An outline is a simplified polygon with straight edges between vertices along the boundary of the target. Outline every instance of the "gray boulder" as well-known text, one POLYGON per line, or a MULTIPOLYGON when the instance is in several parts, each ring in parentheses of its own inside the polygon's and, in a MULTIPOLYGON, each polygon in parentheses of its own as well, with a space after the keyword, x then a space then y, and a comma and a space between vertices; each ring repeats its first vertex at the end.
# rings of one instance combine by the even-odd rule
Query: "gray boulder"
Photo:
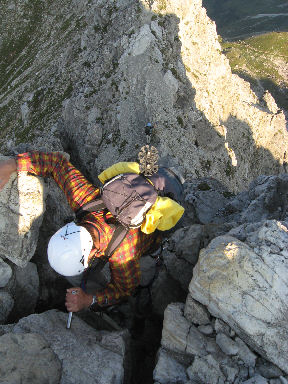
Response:
POLYGON ((172 384, 170 383, 184 384, 187 382, 188 378, 185 367, 172 357, 163 349, 161 348, 158 353, 158 357, 155 369, 153 373, 153 379, 161 384, 172 384))
POLYGON ((18 319, 22 317, 27 316, 34 313, 37 302, 39 295, 39 279, 36 266, 33 262, 28 262, 25 268, 17 267, 17 265, 14 269, 15 275, 15 280, 13 286, 13 293, 15 304, 10 316, 13 320, 18 319))
POLYGON ((231 326, 240 337, 244 341, 264 357, 286 372, 288 371, 287 351, 288 347, 288 328, 286 319, 288 298, 288 288, 286 281, 288 266, 287 250, 288 231, 286 226, 277 221, 266 221, 255 232, 248 235, 246 244, 231 236, 222 236, 213 240, 207 248, 201 251, 198 263, 194 269, 193 277, 189 287, 190 294, 196 300, 207 306, 210 313, 222 319, 231 326))
MULTIPOLYGON (((62 373, 61 384, 74 384, 79 383, 79 378, 82 382, 94 384, 96 379, 99 384, 119 384, 123 382, 124 374, 124 365, 126 350, 126 344, 127 333, 123 331, 110 333, 105 331, 97 331, 86 324, 75 315, 73 316, 71 328, 66 330, 67 314, 54 310, 52 310, 38 315, 31 315, 20 320, 13 328, 12 332, 17 334, 30 333, 32 332, 40 335, 49 342, 51 348, 58 357, 62 363, 62 373)), ((17 367, 17 361, 15 363, 17 367)))
POLYGON ((253 180, 246 191, 243 192, 230 199, 221 211, 218 219, 223 220, 224 216, 227 222, 236 221, 240 223, 252 223, 270 219, 283 220, 287 215, 288 202, 287 197, 288 177, 287 173, 275 176, 268 176, 262 175, 253 180))
POLYGON ((50 347, 48 342, 41 335, 30 333, 18 334, 8 333, 0 337, 0 353, 1 357, 0 362, 0 379, 1 383, 10 384, 56 384, 60 383, 61 373, 61 363, 59 359, 50 347))
POLYGON ((283 373, 278 367, 271 363, 263 359, 258 359, 257 361, 256 368, 256 372, 265 378, 270 379, 274 378, 278 378, 283 375, 283 373))
POLYGON ((251 367, 255 367, 256 359, 257 357, 249 348, 240 338, 236 337, 235 340, 238 346, 238 352, 237 354, 242 361, 243 361, 246 366, 251 367))
POLYGON ((196 356, 191 366, 187 370, 188 375, 191 380, 195 380, 196 382, 214 384, 224 384, 225 380, 225 377, 220 368, 219 364, 211 354, 206 356, 200 357, 196 356))
POLYGON ((3 38, 7 43, 7 54, 17 58, 12 72, 7 61, 7 76, 3 81, 4 132, 0 139, 6 150, 23 141, 31 141, 35 147, 44 146, 57 148, 61 145, 71 150, 76 161, 92 174, 116 160, 135 158, 141 144, 145 142, 144 126, 149 119, 157 123, 153 139, 165 155, 175 156, 183 167, 193 178, 212 174, 235 190, 243 188, 257 175, 265 173, 279 173, 287 146, 287 134, 284 114, 276 108, 271 100, 265 107, 245 81, 232 73, 228 61, 223 54, 218 39, 215 23, 208 18, 201 0, 195 0, 191 8, 191 2, 183 0, 156 1, 106 0, 80 0, 76 5, 67 0, 51 2, 34 13, 32 3, 21 3, 18 7, 3 9, 3 38), (19 41, 29 27, 31 38, 23 43, 21 54, 13 45, 13 41, 19 41))
POLYGON ((215 221, 218 214, 223 210, 225 206, 228 202, 231 196, 225 187, 218 181, 214 179, 210 178, 204 178, 192 180, 186 183, 186 200, 189 205, 192 206, 196 216, 201 224, 207 224, 215 221))
POLYGON ((207 341, 205 336, 184 317, 184 304, 178 303, 173 303, 168 306, 165 311, 164 316, 162 335, 161 345, 173 355, 174 351, 179 356, 183 355, 183 359, 187 358, 191 360, 196 356, 202 356, 207 355, 206 349, 207 341))
POLYGON ((238 353, 239 349, 238 345, 230 338, 226 335, 223 333, 218 333, 216 337, 216 342, 221 349, 225 354, 229 356, 231 355, 235 355, 238 353))
POLYGON ((191 323, 199 325, 206 325, 210 323, 210 315, 205 306, 194 300, 190 294, 187 295, 187 296, 184 313, 185 316, 191 323))
POLYGON ((0 192, 0 257, 9 259, 18 266, 25 267, 34 254, 37 244, 39 227, 41 226, 43 214, 45 210, 45 199, 44 184, 43 180, 33 176, 28 176, 25 172, 20 172, 17 178, 16 173, 11 176, 10 180, 0 192))

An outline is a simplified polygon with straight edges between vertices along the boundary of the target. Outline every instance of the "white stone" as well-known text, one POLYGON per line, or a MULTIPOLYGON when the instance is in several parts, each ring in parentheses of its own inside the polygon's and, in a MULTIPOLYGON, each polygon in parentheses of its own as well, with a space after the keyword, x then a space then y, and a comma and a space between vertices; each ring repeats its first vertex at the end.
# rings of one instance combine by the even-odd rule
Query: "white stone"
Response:
POLYGON ((154 381, 157 381, 162 384, 179 383, 186 383, 188 379, 186 372, 186 368, 177 361, 170 356, 165 350, 161 349, 158 353, 158 359, 153 373, 153 377, 154 381))
POLYGON ((176 91, 177 93, 179 87, 177 79, 175 78, 170 70, 169 70, 165 73, 164 77, 164 80, 167 85, 172 93, 176 94, 176 91))
MULTIPOLYGON (((198 263, 194 269, 193 276, 189 289, 191 296, 196 300, 207 306, 211 313, 225 322, 253 349, 285 371, 288 371, 287 351, 288 347, 288 327, 286 319, 288 296, 288 286, 283 279, 283 272, 288 266, 288 261, 270 254, 263 255, 257 254, 246 244, 230 236, 222 236, 213 240, 206 249, 201 251, 198 263)), ((273 233, 279 233, 274 239, 274 243, 278 238, 287 237, 288 242, 287 229, 283 229, 280 224, 273 227, 273 233)), ((258 233, 264 228, 270 228, 264 224, 259 228, 258 233)))
POLYGON ((0 192, 0 256, 7 258, 17 265, 23 267, 27 264, 34 254, 37 244, 39 228, 42 222, 43 215, 45 211, 45 202, 44 181, 37 177, 28 175, 24 172, 19 172, 18 177, 15 172, 11 177, 10 180, 0 192))
POLYGON ((173 303, 168 306, 164 312, 164 316, 162 334, 161 344, 165 349, 174 351, 182 353, 186 353, 187 342, 187 338, 190 327, 190 323, 184 318, 183 313, 184 305, 179 303, 173 303))
POLYGON ((223 333, 227 335, 228 337, 230 334, 230 327, 226 324, 220 319, 217 318, 215 321, 215 325, 214 326, 216 333, 223 333))
POLYGON ((197 329, 202 333, 205 335, 211 335, 213 332, 214 331, 212 325, 208 324, 209 325, 200 325, 197 329))
POLYGON ((208 355, 203 357, 195 357, 193 363, 187 370, 188 375, 190 379, 195 381, 200 380, 201 383, 218 384, 222 380, 224 384, 225 377, 221 371, 218 362, 214 359, 212 355, 208 355))
POLYGON ((223 352, 227 355, 236 355, 238 352, 239 348, 237 344, 230 338, 226 335, 222 333, 218 333, 216 336, 216 342, 223 352))
POLYGON ((235 341, 237 344, 239 349, 237 354, 244 363, 249 367, 255 367, 255 364, 257 356, 251 351, 248 347, 240 338, 236 337, 235 340, 235 341))
POLYGON ((10 383, 53 384, 60 382, 61 374, 61 362, 49 346, 49 342, 39 335, 31 333, 23 334, 18 334, 8 333, 0 337, 0 351, 1 357, 0 361, 1 381, 3 383, 10 383))
POLYGON ((185 354, 189 356, 202 356, 207 354, 206 349, 206 341, 205 336, 200 333, 195 326, 191 325, 186 319, 183 314, 184 305, 180 303, 173 303, 168 306, 165 311, 164 316, 162 335, 161 344, 165 349, 175 352, 185 354))
POLYGON ((139 34, 133 44, 131 51, 132 56, 137 56, 141 55, 147 50, 150 45, 155 39, 155 38, 151 32, 150 28, 146 23, 141 29, 139 34))
POLYGON ((49 342, 50 347, 58 357, 62 363, 62 373, 61 384, 71 384, 79 381, 79 372, 81 372, 81 381, 90 384, 95 384, 95 377, 100 384, 122 384, 124 377, 124 360, 126 352, 125 341, 127 337, 127 333, 122 331, 118 332, 97 331, 86 324, 75 315, 73 317, 70 330, 66 329, 67 318, 68 314, 53 310, 51 310, 38 315, 31 315, 20 320, 14 327, 12 332, 17 334, 28 333, 32 332, 41 336, 49 342))

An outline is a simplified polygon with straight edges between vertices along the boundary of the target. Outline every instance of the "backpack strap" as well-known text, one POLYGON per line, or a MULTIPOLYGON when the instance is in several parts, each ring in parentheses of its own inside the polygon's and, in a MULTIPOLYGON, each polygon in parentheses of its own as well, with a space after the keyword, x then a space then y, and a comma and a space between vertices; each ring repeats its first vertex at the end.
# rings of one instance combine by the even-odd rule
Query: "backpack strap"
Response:
POLYGON ((110 258, 115 251, 119 246, 124 239, 127 234, 129 230, 129 228, 127 228, 120 224, 117 224, 111 239, 105 251, 105 256, 108 258, 110 258))
MULTIPOLYGON (((124 239, 128 232, 130 228, 124 227, 121 223, 116 223, 114 232, 111 239, 105 251, 105 257, 110 258, 115 251, 119 246, 124 239)), ((86 204, 85 204, 76 211, 76 219, 79 224, 83 218, 90 212, 95 212, 107 209, 101 197, 86 204)))
POLYGON ((84 217, 86 215, 91 212, 95 212, 100 211, 106 209, 106 207, 101 197, 98 198, 80 207, 75 213, 76 217, 76 220, 79 224, 84 217))

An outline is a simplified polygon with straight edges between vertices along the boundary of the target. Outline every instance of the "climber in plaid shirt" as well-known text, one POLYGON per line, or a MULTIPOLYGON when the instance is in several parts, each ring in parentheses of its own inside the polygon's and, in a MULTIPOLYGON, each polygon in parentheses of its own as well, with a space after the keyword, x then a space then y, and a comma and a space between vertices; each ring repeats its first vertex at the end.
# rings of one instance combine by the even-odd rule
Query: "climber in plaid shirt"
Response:
MULTIPOLYGON (((101 211, 87 214, 79 224, 70 223, 60 229, 51 239, 48 246, 48 256, 50 264, 57 272, 65 276, 72 276, 79 275, 88 270, 97 258, 102 258, 113 233, 113 217, 109 212, 101 211), (77 265, 73 264, 70 258, 72 253, 78 248, 81 243, 79 252, 82 256, 81 260, 77 259, 77 265), (72 240, 67 243, 67 239, 72 240)), ((86 308, 97 310, 104 306, 115 304, 125 297, 129 296, 140 283, 140 273, 139 258, 154 244, 159 242, 159 238, 155 233, 148 235, 138 229, 130 229, 124 240, 109 259, 109 264, 111 275, 111 280, 106 287, 89 294, 80 287, 68 288, 66 295, 66 307, 68 311, 76 312, 86 308)), ((67 160, 63 154, 56 152, 50 153, 32 152, 18 155, 16 160, 12 159, 0 164, 0 191, 14 171, 25 171, 38 176, 51 176, 63 191, 73 211, 76 212, 80 207, 99 196, 99 189, 95 187, 67 160)))

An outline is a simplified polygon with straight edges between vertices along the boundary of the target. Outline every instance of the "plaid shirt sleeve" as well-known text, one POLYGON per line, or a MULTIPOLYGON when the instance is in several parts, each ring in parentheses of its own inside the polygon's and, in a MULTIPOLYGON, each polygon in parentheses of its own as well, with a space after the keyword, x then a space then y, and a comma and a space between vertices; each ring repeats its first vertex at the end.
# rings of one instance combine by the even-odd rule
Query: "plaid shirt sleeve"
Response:
POLYGON ((150 247, 156 243, 160 245, 161 238, 154 233, 149 235, 144 234, 139 228, 135 229, 131 229, 128 233, 126 237, 118 248, 110 258, 109 262, 111 274, 111 281, 104 290, 96 292, 96 297, 99 305, 102 306, 115 304, 123 298, 129 296, 140 283, 140 276, 141 276, 139 259, 150 247))
POLYGON ((94 186, 66 159, 64 155, 58 152, 45 153, 41 152, 31 152, 29 153, 19 154, 17 157, 17 167, 18 171, 25 171, 38 176, 51 176, 62 190, 65 194, 69 204, 74 212, 83 205, 97 197, 99 193, 99 189, 94 186))

